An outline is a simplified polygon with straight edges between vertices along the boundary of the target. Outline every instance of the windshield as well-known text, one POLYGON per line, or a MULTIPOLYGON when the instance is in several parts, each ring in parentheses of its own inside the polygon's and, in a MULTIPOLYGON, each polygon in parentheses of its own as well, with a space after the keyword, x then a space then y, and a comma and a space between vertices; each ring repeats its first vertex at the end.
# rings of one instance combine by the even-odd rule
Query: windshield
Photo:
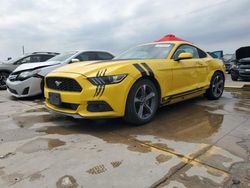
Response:
POLYGON ((22 56, 20 57, 14 58, 7 61, 4 61, 4 63, 8 64, 12 64, 21 59, 26 56, 22 56))
POLYGON ((113 59, 166 59, 168 55, 172 49, 173 48, 173 44, 167 43, 161 43, 157 44, 151 44, 139 46, 131 49, 120 55, 113 59))
POLYGON ((66 52, 64 53, 63 53, 54 57, 50 59, 48 60, 50 61, 65 61, 66 60, 75 54, 77 53, 75 52, 66 52))

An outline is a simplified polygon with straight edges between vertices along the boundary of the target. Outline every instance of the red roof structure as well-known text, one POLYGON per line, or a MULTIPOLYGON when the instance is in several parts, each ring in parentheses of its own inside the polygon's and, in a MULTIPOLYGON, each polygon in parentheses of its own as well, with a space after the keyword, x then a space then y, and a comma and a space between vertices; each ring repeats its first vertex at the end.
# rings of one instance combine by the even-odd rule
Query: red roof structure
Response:
POLYGON ((160 39, 154 42, 158 42, 173 41, 183 41, 187 42, 187 41, 177 37, 176 36, 172 34, 169 34, 160 39))

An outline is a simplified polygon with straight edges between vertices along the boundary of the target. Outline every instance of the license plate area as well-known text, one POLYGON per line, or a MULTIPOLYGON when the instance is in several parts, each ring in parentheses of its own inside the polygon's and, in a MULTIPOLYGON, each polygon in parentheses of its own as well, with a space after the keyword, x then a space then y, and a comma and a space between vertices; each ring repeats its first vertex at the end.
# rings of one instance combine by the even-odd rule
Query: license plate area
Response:
POLYGON ((49 103, 55 106, 61 106, 62 102, 61 101, 61 97, 59 93, 55 93, 49 92, 49 103))

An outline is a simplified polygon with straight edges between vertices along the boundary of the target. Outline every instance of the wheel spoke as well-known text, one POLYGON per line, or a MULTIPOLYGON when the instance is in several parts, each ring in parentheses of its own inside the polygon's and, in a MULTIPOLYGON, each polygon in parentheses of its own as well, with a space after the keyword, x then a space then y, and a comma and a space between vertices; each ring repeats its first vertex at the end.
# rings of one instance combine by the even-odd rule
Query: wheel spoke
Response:
POLYGON ((225 82, 222 80, 221 79, 218 83, 219 86, 223 84, 225 82))
POLYGON ((218 87, 217 90, 217 94, 221 94, 222 90, 222 89, 218 87))
POLYGON ((145 97, 146 95, 146 85, 143 85, 141 88, 142 93, 142 97, 145 97))
POLYGON ((141 103, 142 102, 141 98, 139 98, 135 97, 134 102, 137 103, 141 103))
POLYGON ((147 101, 154 97, 155 95, 155 93, 154 92, 150 92, 145 98, 145 101, 147 101))
POLYGON ((151 108, 148 104, 144 104, 145 109, 147 109, 147 110, 151 115, 153 111, 151 108))
POLYGON ((143 113, 144 105, 142 105, 144 104, 140 105, 138 113, 139 117, 142 118, 143 117, 143 113))

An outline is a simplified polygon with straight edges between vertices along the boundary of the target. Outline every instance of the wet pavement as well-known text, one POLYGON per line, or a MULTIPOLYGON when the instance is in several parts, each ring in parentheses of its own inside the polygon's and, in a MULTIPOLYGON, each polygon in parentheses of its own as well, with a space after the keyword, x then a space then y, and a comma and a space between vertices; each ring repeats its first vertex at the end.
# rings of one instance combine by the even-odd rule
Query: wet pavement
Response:
POLYGON ((158 112, 153 122, 143 126, 135 127, 127 124, 120 119, 96 120, 75 120, 71 118, 50 114, 44 106, 41 99, 16 100, 12 98, 4 91, 0 91, 0 187, 58 187, 62 188, 75 187, 171 187, 190 187, 194 188, 199 187, 250 187, 250 92, 246 91, 225 92, 222 98, 217 101, 209 101, 202 97, 162 108, 158 112))
POLYGON ((231 75, 227 73, 225 74, 226 78, 225 87, 228 88, 240 87, 244 87, 245 86, 247 90, 250 90, 249 87, 250 89, 250 80, 244 80, 240 79, 242 80, 239 79, 238 81, 234 81, 231 79, 231 75))

